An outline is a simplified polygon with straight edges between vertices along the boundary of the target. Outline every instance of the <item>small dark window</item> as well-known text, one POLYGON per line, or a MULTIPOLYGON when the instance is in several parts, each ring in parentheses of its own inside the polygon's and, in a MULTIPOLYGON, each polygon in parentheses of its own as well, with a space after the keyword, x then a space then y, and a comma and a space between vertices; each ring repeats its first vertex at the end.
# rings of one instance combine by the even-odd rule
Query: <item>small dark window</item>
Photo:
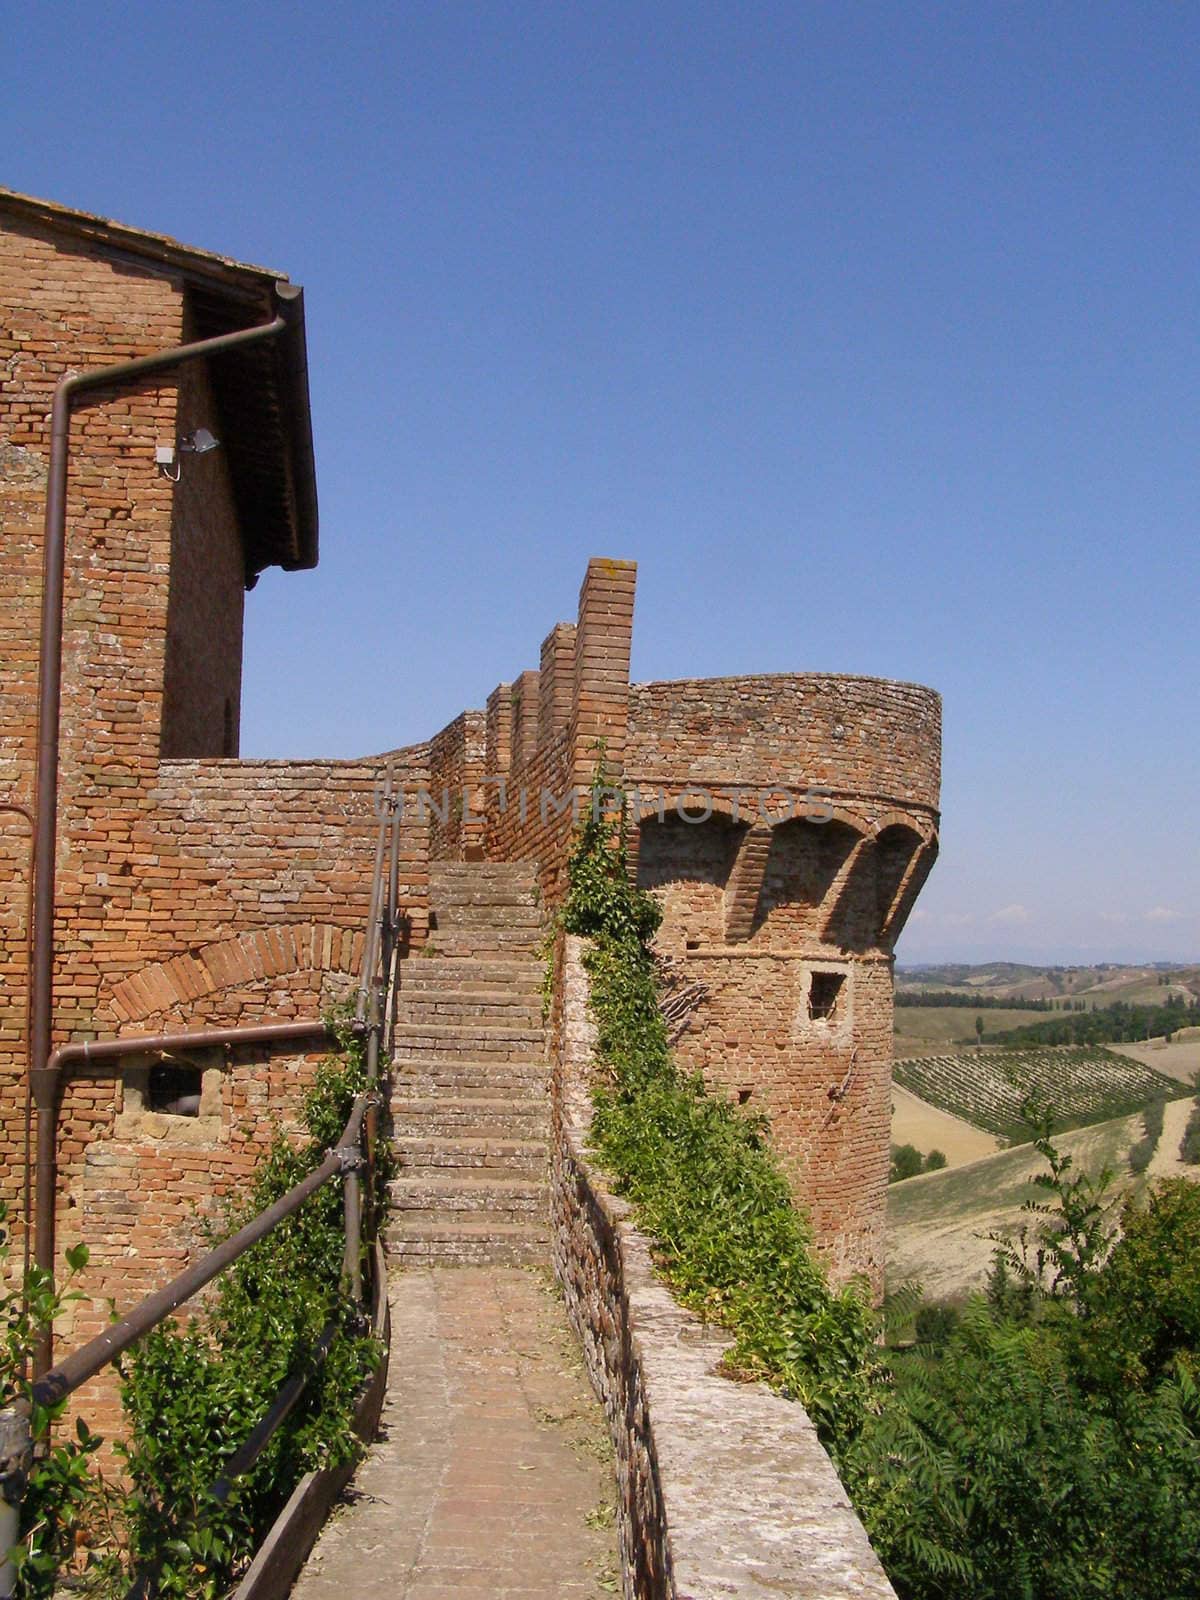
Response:
POLYGON ((737 1105, 743 1106, 749 1103, 753 1091, 749 1088, 743 1088, 738 1090, 737 1095, 737 1105))
POLYGON ((685 940, 685 947, 687 951, 694 951, 700 949, 700 940, 685 940))
POLYGON ((840 996, 845 981, 843 974, 823 972, 812 973, 809 994, 809 1017, 816 1019, 831 1019, 836 1015, 840 996))
POLYGON ((146 1106, 151 1111, 167 1115, 198 1117, 200 1109, 201 1087, 201 1068, 171 1064, 154 1066, 150 1071, 146 1106))

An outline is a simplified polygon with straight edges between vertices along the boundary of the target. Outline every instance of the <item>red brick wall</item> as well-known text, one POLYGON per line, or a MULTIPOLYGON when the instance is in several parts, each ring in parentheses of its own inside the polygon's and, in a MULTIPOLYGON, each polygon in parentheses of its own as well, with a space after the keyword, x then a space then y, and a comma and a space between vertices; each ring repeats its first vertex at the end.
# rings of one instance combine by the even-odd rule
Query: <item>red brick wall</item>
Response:
MULTIPOLYGON (((238 755, 243 639, 245 560, 232 494, 225 450, 219 447, 207 453, 182 456, 175 492, 169 583, 161 754, 166 757, 232 757, 238 755)), ((214 408, 206 367, 195 362, 180 370, 177 426, 182 437, 204 426, 220 440, 224 428, 214 408)))
MULTIPOLYGON (((178 487, 157 472, 153 449, 202 424, 221 437, 203 369, 191 367, 175 382, 92 397, 73 419, 69 481, 55 980, 55 1041, 213 1023, 315 1015, 352 982, 360 957, 375 836, 374 788, 381 762, 245 763, 208 759, 162 759, 163 747, 201 758, 225 749, 228 700, 236 712, 241 661, 243 563, 223 452, 185 459, 178 487)), ((106 364, 176 344, 188 333, 182 293, 176 281, 76 249, 37 227, 5 224, 0 237, 0 794, 29 801, 32 793, 43 519, 51 394, 61 373, 106 364)), ((66 1085, 61 1122, 58 1248, 84 1238, 94 1251, 74 1320, 84 1333, 106 1320, 108 1296, 127 1306, 182 1262, 195 1227, 184 1220, 243 1175, 275 1116, 293 1112, 302 1062, 242 1060, 223 1083, 224 1109, 207 1142, 121 1127, 122 1078, 92 1073, 66 1085)), ((0 860, 0 1197, 15 1203, 23 1183, 26 844, 6 823, 0 860)), ((427 898, 427 829, 409 822, 402 839, 401 898, 423 931, 427 898)), ((428 749, 423 746, 396 755, 404 780, 428 782, 428 749)))
POLYGON ((427 797, 411 797, 419 815, 423 806, 427 815, 430 859, 438 860, 465 860, 482 858, 484 829, 482 780, 484 773, 486 738, 484 712, 466 711, 432 738, 429 745, 429 780, 427 797))
POLYGON ((565 889, 565 868, 573 831, 572 816, 586 806, 601 743, 610 781, 620 783, 625 753, 634 592, 636 568, 632 562, 592 558, 580 592, 577 623, 556 625, 541 646, 539 671, 524 671, 512 685, 501 684, 488 700, 485 776, 504 779, 504 804, 495 781, 486 786, 488 858, 504 860, 535 860, 539 863, 543 901, 549 908, 558 904, 565 889))
MULTIPOLYGON (((59 858, 63 897, 57 932, 81 949, 93 938, 102 918, 81 926, 73 916, 82 886, 79 853, 102 834, 111 797, 122 802, 149 783, 156 759, 160 724, 173 486, 154 469, 154 446, 175 436, 176 400, 171 381, 115 395, 94 395, 72 420, 72 468, 68 486, 62 735, 62 811, 59 858)), ((49 414, 53 388, 63 372, 111 363, 179 342, 182 329, 182 294, 172 281, 113 266, 63 244, 36 226, 0 228, 0 740, 0 794, 31 802, 35 755, 38 637, 49 414)), ((0 971, 0 1191, 11 1200, 20 1183, 24 1056, 19 1040, 26 981, 23 929, 27 852, 22 842, 0 852, 0 901, 4 908, 0 971)), ((95 969, 80 976, 77 967, 60 973, 60 1038, 89 1025, 99 980, 95 969)))

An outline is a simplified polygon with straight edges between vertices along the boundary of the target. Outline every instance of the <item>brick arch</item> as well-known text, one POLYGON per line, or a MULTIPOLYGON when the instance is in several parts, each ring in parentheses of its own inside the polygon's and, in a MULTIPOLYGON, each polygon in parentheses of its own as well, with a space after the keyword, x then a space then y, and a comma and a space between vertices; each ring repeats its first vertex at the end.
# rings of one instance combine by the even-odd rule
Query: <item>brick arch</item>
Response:
POLYGON ((890 854, 891 860, 885 865, 882 858, 878 876, 879 941, 887 947, 893 947, 935 862, 939 848, 938 834, 933 828, 927 833, 915 827, 910 819, 901 819, 877 833, 875 849, 878 855, 890 854))
POLYGON ((773 915, 795 923, 798 937, 828 936, 828 923, 841 898, 841 887, 850 866, 862 850, 867 834, 862 819, 833 806, 833 816, 820 822, 797 816, 783 821, 772 828, 755 923, 759 927, 773 915))
POLYGON ((137 1022, 155 1014, 185 1010, 200 998, 235 986, 252 984, 295 972, 356 972, 361 962, 364 934, 332 924, 309 922, 269 926, 209 944, 148 966, 114 984, 108 1005, 119 1026, 137 1022))
POLYGON ((928 819, 897 810, 892 810, 881 814, 875 819, 873 832, 876 839, 882 834, 892 829, 903 829, 916 835, 922 843, 927 843, 936 830, 928 819))
POLYGON ((806 823, 816 827, 827 826, 832 823, 837 823, 862 837, 868 837, 871 831, 870 826, 862 816, 818 795, 805 802, 806 810, 794 816, 777 818, 770 824, 773 829, 783 828, 791 824, 806 823))

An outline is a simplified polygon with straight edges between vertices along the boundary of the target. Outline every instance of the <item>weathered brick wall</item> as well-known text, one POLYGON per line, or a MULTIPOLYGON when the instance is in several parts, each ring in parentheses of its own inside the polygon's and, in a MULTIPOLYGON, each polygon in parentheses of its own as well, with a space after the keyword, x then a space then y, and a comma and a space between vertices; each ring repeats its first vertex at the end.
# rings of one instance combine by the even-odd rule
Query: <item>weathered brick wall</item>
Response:
POLYGON ((737 1384, 716 1374, 729 1339, 679 1308, 653 1270, 649 1243, 633 1225, 627 1205, 612 1195, 584 1152, 594 1031, 586 1014, 587 988, 579 939, 561 940, 552 1020, 554 1120, 552 1211, 554 1263, 596 1392, 604 1405, 617 1463, 619 1533, 626 1600, 764 1600, 777 1595, 818 1595, 827 1600, 894 1600, 894 1593, 805 1410, 757 1385, 737 1384))
POLYGON ((627 779, 647 808, 636 851, 639 883, 655 892, 665 912, 658 945, 674 962, 678 984, 703 986, 677 1050, 680 1060, 740 1101, 766 1113, 799 1202, 810 1212, 821 1250, 837 1278, 864 1272, 877 1291, 882 1289, 889 1138, 892 1019, 891 949, 933 858, 940 751, 939 701, 928 689, 881 680, 806 676, 727 679, 636 686, 632 691, 627 779))
POLYGON ((602 745, 611 782, 620 783, 625 754, 629 667, 636 568, 630 561, 590 560, 580 594, 577 623, 557 625, 542 643, 539 671, 525 671, 511 684, 501 684, 487 701, 486 776, 503 780, 503 792, 495 781, 486 786, 486 850, 492 860, 538 860, 543 901, 552 908, 565 892, 565 868, 578 808, 573 796, 584 806, 602 745))
MULTIPOLYGON (((416 798, 414 808, 419 817, 421 805, 428 805, 429 857, 434 860, 469 860, 482 858, 484 832, 482 779, 484 775, 486 740, 484 712, 466 711, 432 738, 429 745, 428 799, 416 798)), ((414 804, 409 799, 405 808, 414 804)))
MULTIPOLYGON (((226 450, 219 448, 206 453, 182 456, 175 492, 168 598, 161 753, 165 757, 233 757, 238 755, 246 562, 232 495, 226 450)), ((207 369, 194 362, 180 371, 177 426, 182 437, 204 426, 219 439, 224 429, 215 411, 207 369)))
MULTIPOLYGON (((60 989, 85 1004, 88 1033, 138 1035, 183 1027, 316 1017, 352 994, 360 969, 376 831, 374 799, 381 759, 356 762, 163 761, 148 792, 129 796, 129 810, 108 817, 109 830, 88 841, 77 863, 79 896, 59 961, 60 989)), ((278 1123, 290 1124, 317 1057, 232 1051, 219 1076, 219 1099, 212 1119, 140 1117, 129 1110, 130 1063, 77 1075, 66 1086, 60 1120, 57 1241, 59 1252, 78 1241, 88 1244, 92 1260, 79 1285, 85 1294, 60 1332, 65 1347, 100 1330, 110 1301, 127 1307, 182 1268, 199 1241, 199 1222, 243 1183, 278 1123)), ((400 901, 424 928, 428 876, 427 829, 412 822, 401 831, 400 901)), ((101 1377, 78 1402, 98 1428, 116 1428, 119 1418, 112 1381, 101 1377)), ((428 780, 426 747, 392 754, 397 776, 414 786, 428 780)), ((5 1179, 14 1190, 22 1174, 15 1168, 5 1179)))
POLYGON ((936 813, 940 782, 940 699, 934 691, 920 686, 867 677, 781 674, 641 684, 630 689, 627 773, 650 791, 659 781, 672 790, 691 782, 714 789, 741 784, 754 788, 823 786, 836 798, 868 801, 878 815, 895 805, 936 813))
MULTIPOLYGON (((101 832, 109 799, 147 783, 156 760, 160 724, 173 488, 154 468, 154 445, 176 437, 175 385, 167 381, 114 395, 96 395, 74 416, 68 498, 63 660, 61 873, 65 906, 56 931, 82 947, 96 928, 75 926, 67 909, 81 885, 78 851, 101 832)), ((121 269, 71 248, 34 225, 0 228, 0 746, 0 794, 31 803, 35 758, 38 641, 50 403, 62 372, 107 364, 179 342, 183 323, 182 293, 167 279, 121 269)), ((4 908, 0 971, 0 1194, 12 1200, 21 1183, 24 1055, 20 1039, 27 977, 23 924, 28 851, 15 835, 0 856, 0 901, 4 908)), ((97 975, 61 972, 60 1038, 85 1025, 95 1006, 97 975)))

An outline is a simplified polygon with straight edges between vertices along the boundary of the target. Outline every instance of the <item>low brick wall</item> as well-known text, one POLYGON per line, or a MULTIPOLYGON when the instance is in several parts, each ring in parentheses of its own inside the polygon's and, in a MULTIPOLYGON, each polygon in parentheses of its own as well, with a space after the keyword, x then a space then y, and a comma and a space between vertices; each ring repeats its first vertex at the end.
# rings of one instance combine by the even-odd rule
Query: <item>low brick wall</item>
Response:
POLYGON ((555 1135, 552 1200, 554 1262, 593 1382, 606 1410, 617 1459, 620 1535, 626 1600, 784 1600, 894 1600, 894 1593, 806 1412, 763 1386, 734 1384, 715 1371, 729 1338, 680 1308, 653 1270, 647 1239, 631 1224, 627 1206, 609 1192, 583 1152, 590 1107, 586 1081, 593 1043, 579 940, 567 939, 555 1016, 555 1135))

